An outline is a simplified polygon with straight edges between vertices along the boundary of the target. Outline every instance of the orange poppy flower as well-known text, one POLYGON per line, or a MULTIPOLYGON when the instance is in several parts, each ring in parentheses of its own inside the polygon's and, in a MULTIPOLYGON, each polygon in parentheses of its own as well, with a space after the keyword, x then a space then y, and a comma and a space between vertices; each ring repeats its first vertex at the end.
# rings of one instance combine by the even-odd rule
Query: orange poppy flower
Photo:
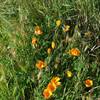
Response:
POLYGON ((36 26, 34 30, 34 31, 36 35, 40 35, 43 34, 43 33, 40 27, 38 26, 36 26))
POLYGON ((36 64, 36 67, 39 69, 41 69, 45 67, 46 65, 44 61, 40 60, 38 60, 36 64))
POLYGON ((85 80, 85 86, 88 87, 92 87, 93 85, 93 80, 89 79, 85 80))
POLYGON ((48 54, 52 53, 51 52, 51 48, 48 48, 47 51, 48 54))
POLYGON ((32 38, 32 43, 34 46, 37 42, 37 39, 36 38, 32 38))
POLYGON ((59 82, 60 78, 58 77, 54 77, 51 79, 51 83, 55 84, 57 86, 61 85, 61 82, 59 82))
POLYGON ((52 93, 49 89, 45 89, 43 92, 43 95, 45 99, 49 99, 52 94, 52 93))
POLYGON ((50 82, 47 87, 47 89, 48 89, 52 92, 54 92, 56 89, 56 85, 55 84, 50 82))
POLYGON ((72 48, 69 52, 70 55, 75 56, 79 56, 80 54, 80 53, 79 49, 75 48, 72 48))

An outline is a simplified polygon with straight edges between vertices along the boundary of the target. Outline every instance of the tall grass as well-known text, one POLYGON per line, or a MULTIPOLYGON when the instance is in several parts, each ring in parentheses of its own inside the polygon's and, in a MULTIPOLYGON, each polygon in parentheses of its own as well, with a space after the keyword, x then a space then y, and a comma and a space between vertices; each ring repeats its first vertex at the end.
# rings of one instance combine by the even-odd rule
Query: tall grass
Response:
POLYGON ((50 80, 53 76, 57 75, 61 77, 61 86, 54 94, 52 100, 79 100, 84 99, 85 96, 90 96, 90 92, 85 89, 84 82, 85 78, 90 78, 94 81, 93 94, 90 100, 100 97, 100 76, 99 78, 100 70, 100 14, 100 0, 1 0, 0 3, 0 100, 44 100, 42 93, 44 89, 50 80), (41 26, 46 35, 39 37, 39 46, 42 46, 42 48, 38 48, 35 50, 32 46, 31 42, 34 32, 34 27, 37 25, 41 26), (59 18, 64 24, 69 23, 72 31, 67 34, 63 34, 60 29, 55 29, 55 23, 59 18), (65 55, 65 50, 68 50, 74 47, 79 48, 81 52, 81 56, 76 59, 73 59, 65 55), (41 74, 35 66, 35 64, 38 59, 45 59, 48 63, 48 69, 44 69, 41 74), (53 51, 52 55, 48 56, 46 50, 50 45, 52 41, 56 42, 58 47, 53 51), (67 78, 64 73, 66 69, 70 69, 73 73, 73 77, 70 79, 67 78), (92 35, 84 35, 88 31, 92 33, 92 35), (61 33, 60 34, 51 35, 54 33, 61 33), (51 25, 48 29, 48 22, 51 25), (63 42, 66 36, 67 41, 63 42), (39 73, 41 77, 38 81, 39 73))

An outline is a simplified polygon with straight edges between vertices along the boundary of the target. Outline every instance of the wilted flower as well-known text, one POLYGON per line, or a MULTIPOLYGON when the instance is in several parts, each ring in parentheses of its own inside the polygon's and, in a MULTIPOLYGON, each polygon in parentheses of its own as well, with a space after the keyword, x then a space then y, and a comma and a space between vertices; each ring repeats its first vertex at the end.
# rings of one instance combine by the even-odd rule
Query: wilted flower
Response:
POLYGON ((61 20, 57 20, 56 22, 56 26, 59 27, 61 24, 61 20))
POLYGON ((51 52, 51 48, 48 48, 47 51, 48 54, 52 53, 51 52))
POLYGON ((85 37, 91 37, 92 36, 92 32, 89 31, 84 33, 85 37))
POLYGON ((52 41, 51 46, 53 50, 55 47, 56 46, 54 41, 52 41))
POLYGON ((43 95, 45 99, 49 99, 52 94, 52 93, 49 89, 45 89, 43 92, 43 95))
POLYGON ((92 87, 93 85, 93 80, 89 79, 85 80, 85 86, 88 87, 92 87))
POLYGON ((73 49, 69 50, 69 54, 73 56, 79 56, 80 54, 80 50, 76 48, 71 48, 73 49))
POLYGON ((36 38, 32 38, 32 45, 35 45, 37 43, 37 39, 36 38))
POLYGON ((64 73, 66 74, 68 78, 72 77, 72 75, 73 75, 71 71, 68 70, 64 73))
POLYGON ((35 26, 34 32, 36 35, 40 35, 43 34, 42 29, 41 31, 41 27, 37 26, 35 26))
POLYGON ((64 32, 68 32, 70 28, 70 26, 68 25, 64 25, 63 30, 64 32))
POLYGON ((41 69, 45 67, 46 65, 44 61, 40 60, 38 60, 36 64, 36 67, 39 69, 41 69))

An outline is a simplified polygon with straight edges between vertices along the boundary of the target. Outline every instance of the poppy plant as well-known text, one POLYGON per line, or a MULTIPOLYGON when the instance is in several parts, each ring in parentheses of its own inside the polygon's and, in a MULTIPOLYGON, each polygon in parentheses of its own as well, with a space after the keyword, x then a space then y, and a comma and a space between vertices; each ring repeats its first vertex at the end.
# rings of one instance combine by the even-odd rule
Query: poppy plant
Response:
POLYGON ((86 79, 85 82, 85 86, 88 87, 92 87, 93 85, 93 80, 89 79, 86 79))
POLYGON ((51 95, 52 97, 52 92, 47 88, 48 89, 44 89, 43 94, 44 98, 46 99, 50 98, 51 95))
POLYGON ((58 86, 62 83, 59 82, 60 78, 58 77, 54 77, 51 79, 51 83, 53 83, 57 86, 58 86))
POLYGON ((54 92, 56 89, 57 88, 55 84, 50 82, 47 87, 47 89, 48 89, 52 92, 54 92))
POLYGON ((45 62, 41 60, 38 60, 36 64, 36 67, 41 70, 43 68, 46 66, 45 62))
POLYGON ((73 56, 79 56, 80 54, 80 50, 76 48, 71 48, 73 49, 69 50, 69 54, 73 56))
POLYGON ((50 97, 52 94, 61 83, 59 82, 60 78, 58 77, 53 77, 47 86, 47 88, 45 90, 44 88, 43 95, 45 99, 51 98, 50 97))

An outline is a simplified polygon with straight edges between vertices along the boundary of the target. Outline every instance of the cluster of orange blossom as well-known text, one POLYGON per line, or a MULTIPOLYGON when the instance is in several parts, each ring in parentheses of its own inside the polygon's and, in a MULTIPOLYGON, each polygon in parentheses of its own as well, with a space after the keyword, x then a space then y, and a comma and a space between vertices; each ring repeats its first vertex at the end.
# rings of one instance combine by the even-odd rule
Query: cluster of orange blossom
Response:
POLYGON ((51 97, 53 92, 54 92, 61 83, 60 82, 59 83, 60 79, 59 77, 53 77, 47 86, 47 87, 48 88, 44 89, 43 94, 44 98, 47 99, 51 97))
MULTIPOLYGON (((38 35, 42 35, 43 33, 43 32, 40 26, 35 26, 34 31, 35 34, 38 35)), ((37 38, 33 37, 32 40, 32 45, 35 46, 36 46, 38 41, 37 38)))
POLYGON ((93 80, 89 79, 86 79, 85 82, 85 86, 88 88, 93 86, 93 80))

